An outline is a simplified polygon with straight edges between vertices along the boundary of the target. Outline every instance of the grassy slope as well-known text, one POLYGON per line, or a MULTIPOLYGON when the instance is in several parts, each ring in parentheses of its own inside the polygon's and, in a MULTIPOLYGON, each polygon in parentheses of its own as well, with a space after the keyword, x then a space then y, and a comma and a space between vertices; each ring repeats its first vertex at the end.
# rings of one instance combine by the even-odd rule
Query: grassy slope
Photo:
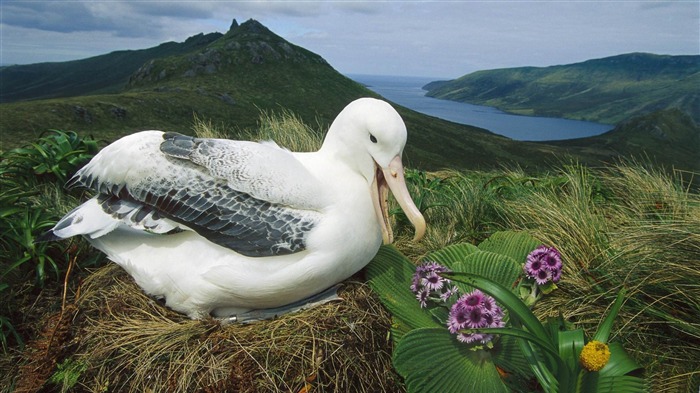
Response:
POLYGON ((564 141, 555 141, 550 143, 568 150, 598 154, 602 157, 616 155, 633 156, 644 161, 649 161, 669 167, 700 172, 700 129, 694 121, 686 114, 677 109, 657 111, 643 116, 636 117, 620 124, 614 130, 598 136, 564 141))
POLYGON ((635 53, 587 61, 580 63, 539 68, 535 67, 524 67, 474 72, 452 81, 428 84, 428 96, 497 107, 503 110, 520 114, 561 117, 615 124, 628 118, 667 108, 678 108, 690 114, 696 121, 700 120, 700 93, 697 88, 700 83, 700 56, 666 56, 635 53))
MULTIPOLYGON (((128 86, 120 92, 0 104, 0 150, 16 147, 36 138, 49 129, 71 130, 109 142, 121 136, 145 129, 159 129, 191 133, 197 119, 225 128, 229 137, 236 138, 257 127, 261 112, 279 112, 287 110, 297 115, 305 122, 325 130, 336 115, 349 101, 364 96, 378 97, 375 93, 338 73, 320 56, 289 43, 252 19, 205 46, 194 44, 211 36, 201 36, 189 42, 196 48, 180 55, 152 58, 130 75, 128 86)), ((526 168, 547 167, 571 160, 587 163, 609 161, 620 152, 635 153, 636 149, 611 149, 609 145, 592 142, 580 144, 558 143, 554 144, 517 142, 474 127, 461 125, 423 115, 405 108, 397 107, 410 130, 406 156, 407 164, 425 169, 461 168, 482 169, 516 165, 526 168)), ((692 158, 679 160, 672 148, 656 155, 659 162, 697 170, 699 165, 692 158)), ((72 78, 91 61, 66 63, 70 81, 81 84, 72 78)), ((101 84, 108 87, 112 82, 104 79, 101 84)), ((114 69, 100 73, 110 75, 114 69)), ((90 82, 96 78, 81 79, 90 82)))
MULTIPOLYGON (((257 126, 261 111, 291 111, 307 123, 325 129, 346 104, 356 98, 377 95, 359 84, 341 75, 319 56, 289 43, 254 21, 249 21, 230 31, 223 37, 205 47, 185 54, 155 59, 145 64, 132 75, 128 88, 119 93, 0 104, 2 148, 9 149, 34 139, 48 129, 73 130, 108 142, 135 131, 154 128, 191 133, 195 118, 228 128, 227 133, 234 138, 257 126)), ((398 108, 409 128, 409 142, 406 153, 408 163, 428 169, 494 167, 516 163, 525 166, 542 166, 556 149, 543 145, 516 142, 476 128, 457 124, 422 115, 405 108, 398 108)))
MULTIPOLYGON (((683 180, 640 164, 627 163, 592 169, 578 165, 567 165, 536 176, 522 171, 447 171, 440 173, 407 172, 408 187, 430 224, 424 240, 412 242, 412 227, 399 215, 395 216, 396 247, 415 260, 444 246, 466 241, 476 244, 495 231, 503 229, 525 230, 562 252, 565 268, 558 290, 540 300, 533 311, 541 318, 559 315, 592 333, 620 287, 628 289, 628 297, 612 333, 644 367, 652 392, 693 392, 698 382, 697 365, 700 360, 698 316, 700 312, 700 201, 683 180)), ((0 293, 0 316, 8 316, 24 338, 39 337, 21 352, 10 337, 11 352, 0 355, 0 382, 0 391, 12 391, 12 384, 32 384, 36 391, 51 374, 60 375, 60 364, 90 365, 74 371, 76 392, 93 391, 108 385, 114 391, 191 391, 199 389, 250 391, 299 391, 310 374, 318 376, 313 385, 323 391, 401 391, 400 380, 389 371, 391 359, 386 346, 391 322, 373 297, 353 290, 343 293, 344 303, 326 305, 277 320, 251 325, 216 326, 208 322, 188 321, 143 294, 129 279, 113 274, 119 269, 102 269, 94 275, 86 270, 88 251, 81 248, 70 248, 80 267, 69 279, 68 312, 56 323, 61 298, 63 274, 48 274, 50 284, 37 294, 28 293, 35 261, 20 265, 25 284, 0 293), (324 361, 314 364, 320 349, 324 361), (348 337, 359 338, 348 346, 348 337)), ((61 187, 47 184, 34 194, 20 196, 20 200, 42 215, 58 218, 78 202, 61 187)), ((293 134, 292 141, 316 138, 295 135, 311 129, 291 119, 273 120, 263 128, 293 134)), ((56 391, 68 381, 58 377, 45 391, 56 391)), ((60 252, 57 268, 64 271, 70 257, 60 252)), ((25 179, 35 186, 43 178, 30 174, 25 179)), ((10 231, 0 231, 1 240, 11 239, 10 231)), ((65 250, 65 244, 52 243, 57 250, 65 250)), ((261 133, 280 141, 280 135, 261 133)), ((12 175, 0 178, 11 183, 12 175)), ((19 186, 21 191, 37 187, 19 186)))
POLYGON ((16 66, 0 67, 0 103, 24 100, 75 96, 88 94, 116 92, 122 89, 126 84, 130 75, 146 62, 154 58, 176 55, 189 52, 205 46, 220 37, 219 32, 205 35, 201 34, 191 37, 182 43, 168 42, 155 47, 141 50, 125 50, 80 60, 66 62, 44 63, 16 66))

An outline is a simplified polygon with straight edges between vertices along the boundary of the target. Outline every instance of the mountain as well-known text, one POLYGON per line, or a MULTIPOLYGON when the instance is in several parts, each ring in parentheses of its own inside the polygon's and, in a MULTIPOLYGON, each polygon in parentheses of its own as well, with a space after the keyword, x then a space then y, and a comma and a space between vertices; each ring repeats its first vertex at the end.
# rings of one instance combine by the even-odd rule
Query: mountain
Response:
MULTIPOLYGON (((115 52, 125 55, 124 64, 130 64, 130 75, 115 77, 122 65, 91 70, 89 64, 109 64, 101 56, 74 62, 60 63, 65 79, 60 78, 61 73, 55 73, 55 86, 71 87, 53 90, 48 85, 31 91, 41 94, 31 96, 29 87, 14 90, 25 90, 24 101, 0 103, 0 126, 1 150, 16 147, 33 140, 49 129, 73 130, 109 142, 121 136, 145 129, 161 129, 191 134, 195 118, 225 129, 235 138, 243 131, 257 128, 261 112, 290 111, 315 128, 325 129, 346 104, 359 97, 379 97, 376 93, 340 74, 319 55, 292 44, 275 34, 258 22, 251 19, 239 25, 235 19, 229 31, 222 35, 202 35, 190 42, 200 42, 176 53, 157 54, 144 60, 145 53, 155 53, 155 48, 143 52, 129 51, 115 52), (59 96, 62 91, 80 91, 81 95, 44 99, 45 95, 59 96), (95 93, 108 87, 123 86, 119 90, 107 93, 95 93), (100 88, 78 88, 89 83, 100 88), (205 43, 204 36, 214 40, 205 43), (139 58, 129 59, 129 53, 139 58), (132 66, 142 60, 139 66, 132 66)), ((461 125, 423 115, 405 108, 395 105, 409 128, 409 141, 405 151, 407 164, 425 169, 460 168, 489 168, 516 163, 523 166, 542 166, 555 160, 553 148, 544 145, 517 142, 474 127, 461 125)), ((18 74, 35 68, 31 66, 16 66, 11 72, 18 74)))
MULTIPOLYGON (((340 74, 320 56, 286 41, 253 19, 239 25, 235 20, 228 32, 197 35, 180 44, 169 43, 141 51, 122 51, 78 61, 52 64, 63 71, 59 72, 43 65, 14 66, 0 69, 4 79, 9 69, 15 75, 35 73, 24 84, 18 83, 6 94, 22 92, 22 101, 0 103, 0 150, 17 147, 32 141, 49 129, 70 130, 92 136, 107 143, 127 134, 146 129, 158 129, 192 134, 196 118, 226 131, 233 139, 258 127, 261 113, 289 111, 314 128, 325 130, 345 104, 359 97, 379 97, 376 93, 340 74)), ((595 164, 615 157, 619 153, 602 142, 588 144, 579 141, 577 145, 519 142, 473 127, 457 124, 421 114, 394 104, 405 121, 410 134, 404 154, 407 166, 429 170, 445 169, 489 169, 517 165, 523 168, 546 168, 572 160, 595 164)), ((664 150, 657 161, 697 170, 696 161, 680 162, 677 154, 664 150)), ((648 139, 650 152, 658 142, 648 139)))
POLYGON ((424 87, 431 97, 496 107, 502 110, 519 114, 570 118, 612 124, 634 117, 664 109, 677 108, 691 116, 696 122, 700 122, 700 56, 675 56, 633 53, 565 65, 546 67, 523 67, 473 72, 454 80, 433 82, 424 87))
POLYGON ((689 115, 678 109, 666 109, 636 117, 620 123, 613 130, 597 136, 563 141, 553 141, 548 144, 560 147, 569 152, 590 152, 599 156, 602 161, 607 157, 623 156, 634 157, 644 161, 650 161, 671 168, 695 171, 700 171, 700 128, 689 115))
POLYGON ((91 94, 116 92, 121 90, 126 84, 130 75, 149 59, 178 55, 202 48, 221 37, 220 33, 197 34, 182 43, 168 42, 149 49, 118 51, 103 55, 81 60, 0 67, 0 103, 4 103, 25 100, 75 96, 91 94))

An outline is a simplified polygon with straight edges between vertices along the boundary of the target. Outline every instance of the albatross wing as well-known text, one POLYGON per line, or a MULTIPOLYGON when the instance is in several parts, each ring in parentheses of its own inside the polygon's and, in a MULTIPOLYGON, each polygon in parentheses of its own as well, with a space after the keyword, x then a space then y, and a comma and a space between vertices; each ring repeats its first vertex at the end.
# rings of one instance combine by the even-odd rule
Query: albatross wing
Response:
MULTIPOLYGON (((233 250, 243 255, 257 257, 289 254, 305 249, 307 233, 318 223, 325 203, 320 183, 291 153, 272 145, 238 141, 193 138, 178 134, 146 131, 123 138, 104 149, 85 167, 77 173, 72 182, 92 188, 100 193, 95 202, 114 219, 133 228, 161 233, 177 228, 193 230, 212 242, 233 250)), ((77 209, 57 224, 57 228, 64 228, 91 220, 77 209)), ((91 228, 91 238, 99 237, 115 228, 114 222, 96 224, 99 229, 91 228)), ((89 208, 93 214, 94 203, 89 208)))

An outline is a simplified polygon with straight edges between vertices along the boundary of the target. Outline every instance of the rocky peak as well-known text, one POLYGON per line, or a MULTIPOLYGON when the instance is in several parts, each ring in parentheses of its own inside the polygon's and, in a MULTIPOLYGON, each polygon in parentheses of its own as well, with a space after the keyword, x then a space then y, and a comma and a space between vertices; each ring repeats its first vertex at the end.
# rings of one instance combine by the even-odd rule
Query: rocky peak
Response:
MULTIPOLYGON (((234 18, 228 32, 205 47, 176 58, 157 59, 146 63, 135 73, 130 77, 129 86, 140 85, 182 77, 189 78, 204 75, 225 72, 246 65, 297 63, 305 63, 328 64, 323 58, 302 48, 295 46, 273 32, 256 20, 250 19, 240 25, 234 18)), ((195 36, 194 39, 203 37, 195 36)))
POLYGON ((234 19, 228 32, 224 35, 224 39, 238 39, 261 40, 278 40, 283 41, 285 40, 275 34, 266 27, 256 20, 250 19, 239 25, 235 18, 234 19))

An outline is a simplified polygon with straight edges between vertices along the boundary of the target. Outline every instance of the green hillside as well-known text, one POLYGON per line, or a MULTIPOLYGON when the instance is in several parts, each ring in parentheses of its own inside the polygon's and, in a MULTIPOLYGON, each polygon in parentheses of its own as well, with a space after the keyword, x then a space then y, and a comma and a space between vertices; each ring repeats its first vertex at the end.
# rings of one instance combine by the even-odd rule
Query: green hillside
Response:
MULTIPOLYGON (((131 74, 124 89, 115 93, 35 100, 0 104, 0 131, 3 149, 13 148, 35 139, 48 129, 72 130, 107 142, 127 134, 146 129, 164 129, 191 134, 195 118, 225 128, 233 139, 243 131, 257 128, 261 112, 291 111, 305 122, 324 130, 347 103, 357 98, 378 95, 337 72, 321 56, 287 42, 253 19, 239 25, 234 22, 229 32, 205 46, 178 55, 149 59, 131 74)), ((410 135, 405 158, 411 165, 427 169, 458 168, 491 168, 515 163, 526 166, 543 166, 555 160, 553 147, 517 142, 474 127, 465 126, 430 117, 396 106, 407 123, 410 135)))
MULTIPOLYGON (((54 79, 54 83, 26 87, 24 101, 0 103, 0 151, 23 145, 51 129, 75 131, 83 135, 91 135, 105 143, 134 132, 147 129, 160 129, 192 134, 194 122, 200 120, 225 130, 230 138, 244 137, 259 126, 261 114, 288 111, 319 130, 324 130, 347 103, 359 97, 379 95, 339 73, 320 56, 288 42, 253 19, 239 25, 235 20, 227 34, 215 33, 195 36, 180 44, 166 44, 144 51, 124 51, 73 62, 59 63, 64 73, 47 74, 40 79, 54 79), (41 94, 58 97, 47 99, 29 94, 36 91, 42 85, 41 94), (62 96, 67 90, 81 93, 68 97, 62 96), (124 74, 125 64, 130 64, 130 74, 124 74), (91 65, 97 67, 94 72, 85 73, 91 65), (164 47, 179 48, 168 52, 164 47), (65 86, 53 90, 50 86, 65 86), (154 56, 145 59, 147 52, 154 56)), ((430 170, 449 168, 460 169, 486 169, 519 166, 525 168, 546 168, 573 160, 593 164, 610 160, 619 154, 619 150, 578 145, 518 142, 483 130, 438 119, 395 105, 407 124, 409 137, 405 158, 409 166, 430 170)), ((688 169, 698 169, 697 160, 685 158, 679 162, 677 154, 669 150, 655 156, 659 163, 679 166, 688 169)), ((11 67, 15 73, 29 73, 37 68, 32 65, 11 67)), ((654 151, 654 142, 647 150, 654 151)))
POLYGON ((493 106, 505 111, 526 115, 561 117, 612 124, 662 109, 677 108, 689 114, 697 123, 700 119, 700 56, 668 56, 639 53, 632 53, 573 64, 547 67, 527 67, 480 71, 472 73, 451 81, 436 82, 426 85, 428 96, 481 105, 493 106))
POLYGON ((625 156, 633 156, 645 161, 649 161, 680 169, 700 171, 700 129, 690 116, 677 109, 668 109, 654 112, 646 115, 636 117, 621 123, 612 130, 599 136, 563 141, 554 141, 549 143, 570 151, 596 154, 601 157, 618 155, 625 156))
POLYGON ((152 59, 186 53, 204 47, 220 37, 220 33, 194 35, 182 43, 168 42, 149 49, 118 51, 103 55, 75 61, 8 66, 0 68, 0 103, 25 100, 75 96, 90 94, 117 92, 124 88, 131 74, 146 62, 152 59))

